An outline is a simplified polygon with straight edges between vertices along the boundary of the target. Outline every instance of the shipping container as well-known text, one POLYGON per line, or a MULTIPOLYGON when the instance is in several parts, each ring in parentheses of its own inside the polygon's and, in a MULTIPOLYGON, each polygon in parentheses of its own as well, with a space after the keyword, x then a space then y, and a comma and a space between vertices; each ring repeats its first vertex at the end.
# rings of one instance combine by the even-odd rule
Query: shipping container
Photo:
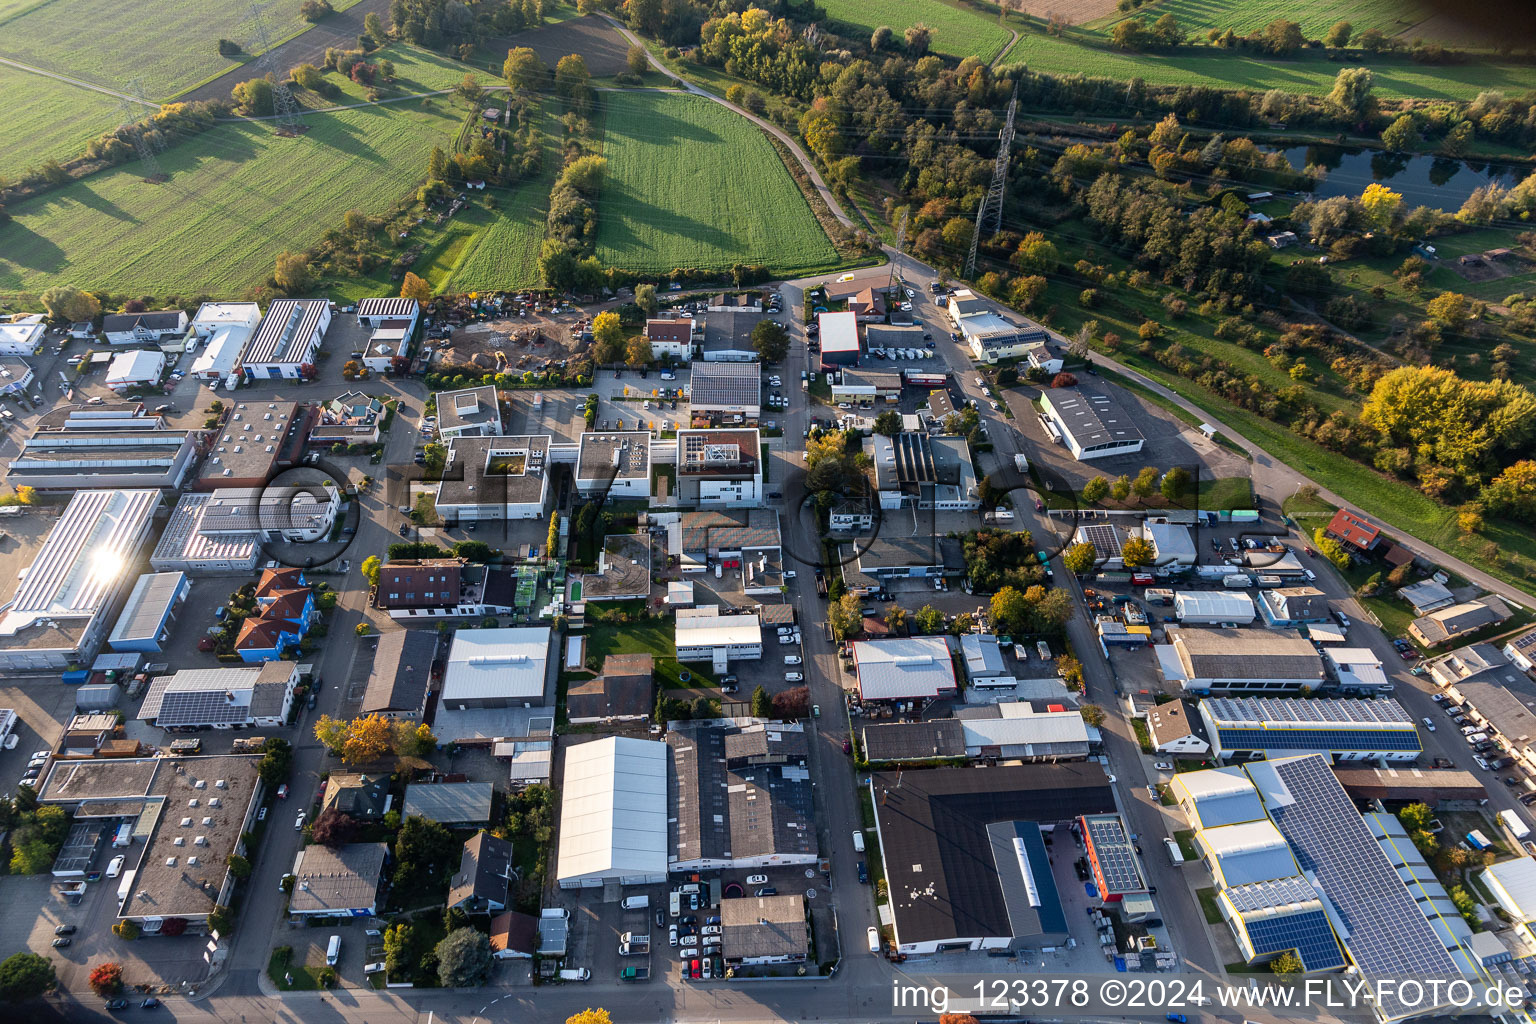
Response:
POLYGON ((1502 824, 1519 840, 1526 840, 1531 834, 1531 830, 1515 811, 1510 808, 1499 812, 1498 816, 1502 824))

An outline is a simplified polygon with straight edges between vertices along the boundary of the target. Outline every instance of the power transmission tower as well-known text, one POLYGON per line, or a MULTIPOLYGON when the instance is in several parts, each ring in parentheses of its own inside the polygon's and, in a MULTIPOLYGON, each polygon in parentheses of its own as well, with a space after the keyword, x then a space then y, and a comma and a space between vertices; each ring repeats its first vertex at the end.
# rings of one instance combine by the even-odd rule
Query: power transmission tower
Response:
POLYGON ((120 105, 122 116, 120 131, 126 131, 131 137, 140 162, 142 180, 151 184, 168 180, 156 159, 154 146, 148 135, 148 129, 142 122, 156 106, 143 99, 141 80, 135 79, 127 87, 132 98, 124 97, 120 105))
POLYGON ((298 105, 278 68, 266 23, 259 5, 253 0, 248 7, 248 17, 255 40, 261 54, 256 63, 256 70, 264 74, 270 71, 272 79, 273 120, 279 135, 288 137, 297 136, 305 130, 300 118, 298 105))
POLYGON ((993 222, 992 231, 997 233, 1001 228, 1004 196, 1006 189, 1006 178, 1013 139, 1018 87, 1016 82, 1010 102, 1004 126, 1000 133, 998 151, 992 181, 978 208, 970 251, 965 267, 964 277, 973 277, 982 229, 990 214, 993 222))
POLYGON ((904 248, 909 221, 910 209, 906 207, 903 211, 899 224, 896 238, 895 247, 898 257, 891 261, 891 270, 887 291, 891 291, 899 284, 904 283, 902 278, 899 264, 899 255, 904 252, 904 248))

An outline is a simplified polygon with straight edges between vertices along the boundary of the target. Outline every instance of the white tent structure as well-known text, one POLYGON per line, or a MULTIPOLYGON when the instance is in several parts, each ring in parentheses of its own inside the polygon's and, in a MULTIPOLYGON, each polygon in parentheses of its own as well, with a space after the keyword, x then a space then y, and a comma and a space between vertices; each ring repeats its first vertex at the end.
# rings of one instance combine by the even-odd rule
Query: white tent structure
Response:
POLYGON ((668 785, 669 747, 663 742, 620 737, 611 737, 572 746, 566 749, 558 855, 557 878, 561 888, 601 887, 607 884, 630 885, 665 883, 668 865, 668 785))

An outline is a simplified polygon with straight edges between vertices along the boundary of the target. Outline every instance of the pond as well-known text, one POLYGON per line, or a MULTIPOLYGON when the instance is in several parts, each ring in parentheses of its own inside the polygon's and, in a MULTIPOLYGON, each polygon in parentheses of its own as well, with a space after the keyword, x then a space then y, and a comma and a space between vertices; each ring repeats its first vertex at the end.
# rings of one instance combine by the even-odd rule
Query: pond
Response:
POLYGON ((1521 165, 1480 162, 1426 155, 1417 156, 1328 145, 1313 145, 1269 150, 1281 152, 1298 172, 1310 164, 1327 168, 1327 174, 1313 192, 1318 199, 1344 195, 1358 196, 1370 183, 1379 182, 1402 194, 1405 207, 1427 206, 1452 212, 1457 211, 1476 188, 1495 181, 1507 187, 1512 186, 1532 171, 1521 165))

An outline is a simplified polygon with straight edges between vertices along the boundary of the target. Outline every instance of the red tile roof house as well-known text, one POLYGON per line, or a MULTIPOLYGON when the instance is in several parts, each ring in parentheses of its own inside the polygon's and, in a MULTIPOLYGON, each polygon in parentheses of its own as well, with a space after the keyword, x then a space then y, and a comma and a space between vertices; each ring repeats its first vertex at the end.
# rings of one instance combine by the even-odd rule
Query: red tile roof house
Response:
POLYGON ((1325 529, 1326 533, 1362 551, 1370 551, 1380 540, 1380 529, 1369 521, 1352 513, 1345 509, 1338 509, 1325 529))

